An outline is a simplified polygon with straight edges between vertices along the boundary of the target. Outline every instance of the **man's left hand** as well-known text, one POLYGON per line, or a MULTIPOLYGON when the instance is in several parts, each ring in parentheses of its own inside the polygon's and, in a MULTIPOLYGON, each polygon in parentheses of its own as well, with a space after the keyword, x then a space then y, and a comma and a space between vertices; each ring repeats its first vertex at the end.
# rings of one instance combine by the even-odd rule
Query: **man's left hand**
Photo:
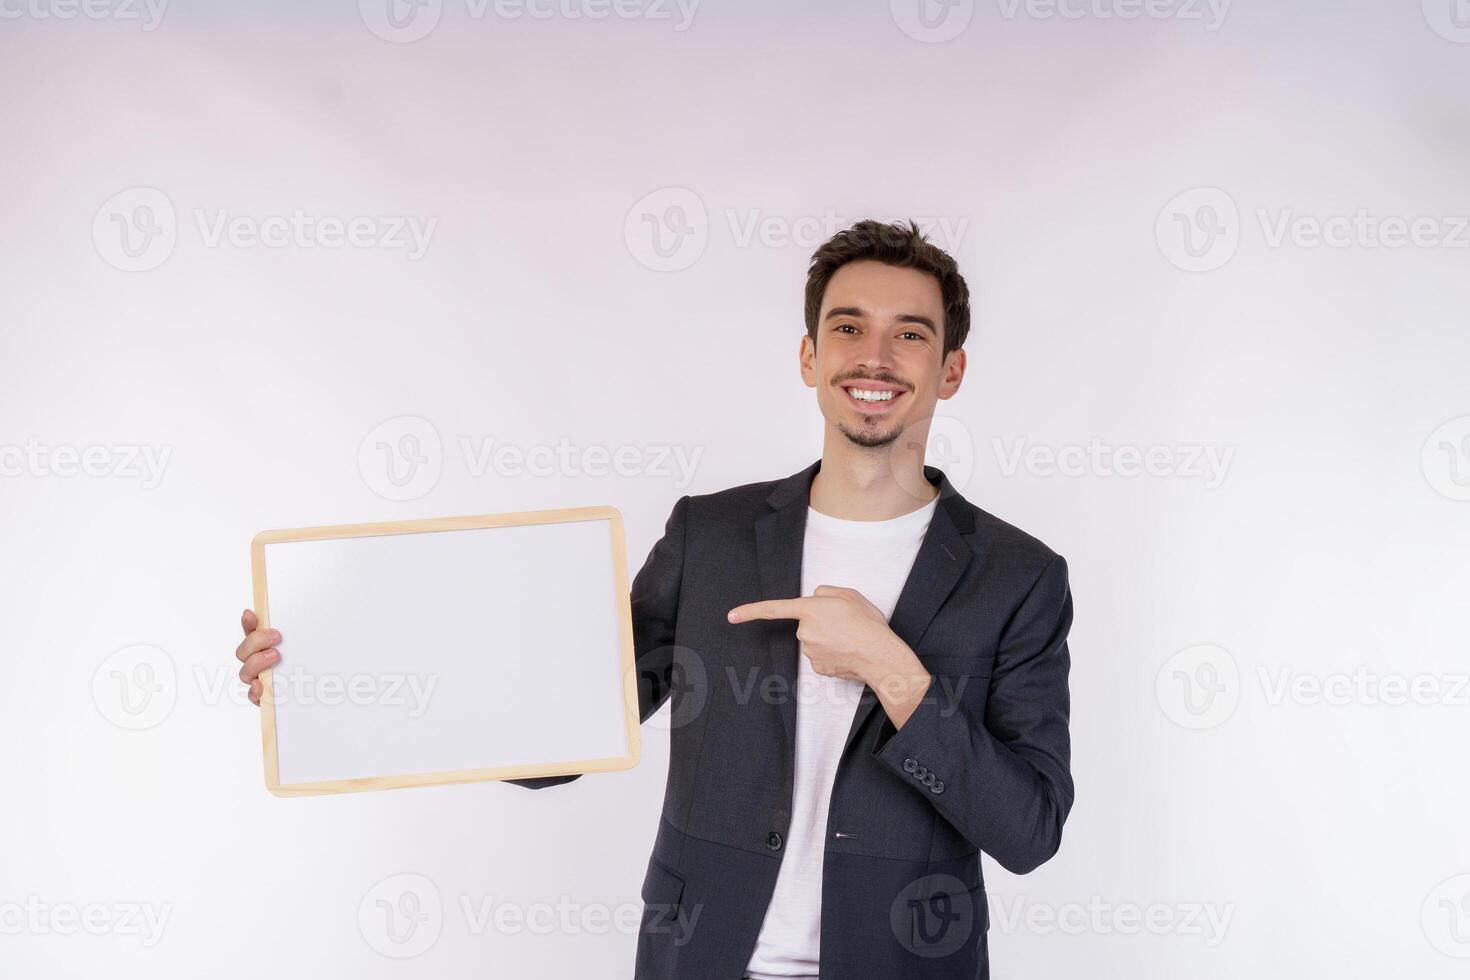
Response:
POLYGON ((883 613, 856 589, 821 584, 809 597, 765 600, 744 604, 731 609, 726 617, 733 623, 764 619, 798 619, 796 634, 802 651, 818 674, 862 681, 874 689, 896 727, 908 717, 929 685, 930 675, 907 644, 892 631, 883 613))

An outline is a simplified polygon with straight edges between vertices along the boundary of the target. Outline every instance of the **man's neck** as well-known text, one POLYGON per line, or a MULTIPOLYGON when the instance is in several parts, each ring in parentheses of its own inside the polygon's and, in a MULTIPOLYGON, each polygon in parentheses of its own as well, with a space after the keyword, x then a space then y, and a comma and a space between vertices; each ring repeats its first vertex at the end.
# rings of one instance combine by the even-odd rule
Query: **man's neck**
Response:
POLYGON ((923 473, 923 457, 921 452, 904 452, 893 445, 871 449, 856 446, 843 440, 845 444, 825 447, 820 467, 813 479, 809 500, 809 505, 820 513, 841 519, 867 521, 889 520, 910 513, 925 506, 938 495, 938 488, 927 480, 923 473))

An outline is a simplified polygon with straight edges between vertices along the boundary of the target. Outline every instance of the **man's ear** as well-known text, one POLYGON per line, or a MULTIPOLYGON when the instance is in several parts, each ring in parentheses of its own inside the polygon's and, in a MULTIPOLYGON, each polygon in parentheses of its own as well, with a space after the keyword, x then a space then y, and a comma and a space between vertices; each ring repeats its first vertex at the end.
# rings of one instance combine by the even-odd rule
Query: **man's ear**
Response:
POLYGON ((957 348, 946 355, 941 375, 941 381, 938 392, 938 397, 942 400, 949 399, 958 391, 962 381, 966 367, 966 355, 963 348, 957 348))
POLYGON ((799 351, 799 365, 802 378, 807 387, 816 387, 815 346, 810 335, 802 335, 799 351))

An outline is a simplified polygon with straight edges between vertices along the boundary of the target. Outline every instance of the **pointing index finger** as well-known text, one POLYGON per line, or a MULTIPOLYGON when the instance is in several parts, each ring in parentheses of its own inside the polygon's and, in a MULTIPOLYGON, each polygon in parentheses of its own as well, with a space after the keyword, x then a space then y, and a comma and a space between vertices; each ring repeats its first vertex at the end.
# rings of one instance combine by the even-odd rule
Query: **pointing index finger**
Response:
POLYGON ((783 619, 792 618, 799 619, 806 610, 807 599, 803 598, 764 600, 740 605, 730 610, 726 616, 731 623, 759 619, 783 619))

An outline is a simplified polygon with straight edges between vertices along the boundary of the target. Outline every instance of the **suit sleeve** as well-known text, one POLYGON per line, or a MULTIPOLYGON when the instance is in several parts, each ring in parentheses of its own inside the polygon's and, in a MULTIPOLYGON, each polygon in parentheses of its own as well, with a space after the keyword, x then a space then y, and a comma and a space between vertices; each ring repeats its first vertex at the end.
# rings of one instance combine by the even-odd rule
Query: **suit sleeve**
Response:
POLYGON ((884 715, 874 755, 932 803, 939 813, 970 841, 1012 873, 1025 874, 1048 860, 1059 848, 1063 825, 1075 798, 1070 770, 1068 637, 1073 611, 1065 559, 1055 555, 1030 589, 1000 637, 983 724, 933 677, 923 700, 899 730, 884 715))
MULTIPOLYGON (((640 714, 640 722, 647 721, 669 697, 672 689, 673 647, 683 569, 685 534, 689 496, 685 495, 677 501, 666 524, 663 536, 653 547, 631 585, 630 596, 640 714)), ((564 784, 580 778, 582 774, 504 780, 533 790, 564 784)))

